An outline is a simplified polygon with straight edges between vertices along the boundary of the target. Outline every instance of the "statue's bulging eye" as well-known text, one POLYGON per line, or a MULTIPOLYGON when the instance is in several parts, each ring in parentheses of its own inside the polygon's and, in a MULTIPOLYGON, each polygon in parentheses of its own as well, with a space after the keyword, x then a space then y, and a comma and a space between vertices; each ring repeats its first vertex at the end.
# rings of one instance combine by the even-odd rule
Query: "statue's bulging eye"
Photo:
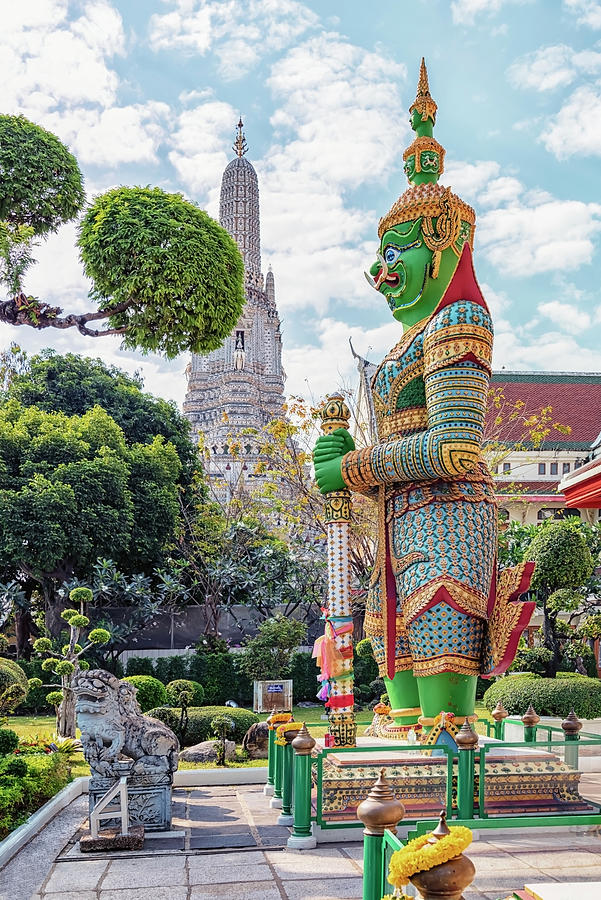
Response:
POLYGON ((384 258, 388 266, 390 266, 395 264, 399 257, 401 252, 399 249, 392 246, 387 246, 384 252, 384 258))

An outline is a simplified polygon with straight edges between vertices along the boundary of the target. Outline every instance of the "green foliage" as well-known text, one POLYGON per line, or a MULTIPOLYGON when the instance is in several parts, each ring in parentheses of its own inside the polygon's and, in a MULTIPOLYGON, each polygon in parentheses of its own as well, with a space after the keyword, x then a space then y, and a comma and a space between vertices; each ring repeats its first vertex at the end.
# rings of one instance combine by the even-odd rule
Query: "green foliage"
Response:
POLYGON ((143 713, 154 707, 167 703, 167 693, 164 685, 157 679, 150 676, 138 675, 140 676, 126 676, 123 680, 128 682, 137 688, 137 699, 143 713))
POLYGON ((54 672, 56 669, 56 667, 60 661, 59 658, 51 657, 44 660, 41 665, 44 672, 54 672))
POLYGON ((295 703, 310 701, 316 701, 316 696, 319 686, 317 681, 317 677, 319 673, 315 659, 310 652, 302 652, 298 651, 292 655, 289 669, 286 675, 293 680, 293 695, 295 703))
POLYGON ((356 683, 369 685, 373 681, 378 678, 378 668, 372 653, 371 657, 355 657, 353 665, 354 669, 356 683))
POLYGON ((121 428, 128 446, 151 443, 158 434, 174 446, 182 466, 186 482, 191 476, 191 472, 196 460, 196 450, 190 438, 190 424, 173 403, 143 392, 143 382, 138 375, 131 376, 114 366, 109 366, 100 359, 91 359, 73 354, 59 355, 49 348, 28 360, 24 370, 13 374, 5 398, 18 400, 24 407, 34 406, 47 412, 61 412, 68 416, 81 416, 96 406, 101 406, 121 428))
POLYGON ((601 716, 601 680, 577 675, 566 679, 552 678, 524 677, 517 674, 500 679, 487 690, 484 696, 484 704, 489 711, 493 710, 500 699, 511 714, 522 716, 531 703, 539 715, 566 717, 573 708, 579 718, 591 719, 601 716))
MULTIPOLYGON (((177 518, 178 481, 181 467, 175 449, 158 437, 150 444, 127 448, 122 430, 99 406, 81 416, 68 417, 60 413, 47 413, 33 407, 25 409, 12 400, 0 407, 0 556, 5 563, 37 580, 47 579, 49 572, 60 581, 90 572, 100 555, 123 562, 127 571, 143 571, 162 562, 165 544, 172 539, 177 518)), ((80 614, 74 610, 64 613, 71 618, 80 614)))
POLYGON ((195 681, 186 679, 177 679, 167 684, 166 688, 168 703, 173 706, 181 706, 180 700, 180 696, 183 692, 192 695, 187 706, 194 707, 202 706, 205 697, 203 685, 195 681))
POLYGON ((543 676, 546 672, 549 664, 553 657, 553 652, 544 647, 540 646, 536 647, 519 649, 511 667, 511 671, 520 672, 532 672, 543 676))
POLYGON ((368 638, 364 638, 358 642, 355 646, 355 655, 362 659, 366 659, 373 658, 373 652, 371 642, 368 638))
POLYGON ((188 661, 184 656, 172 656, 156 658, 154 666, 154 676, 165 684, 178 680, 187 678, 188 674, 188 661))
POLYGON ((127 660, 126 669, 126 676, 139 675, 146 675, 158 677, 160 681, 165 680, 156 675, 155 674, 153 660, 148 657, 131 657, 127 660))
POLYGON ((111 639, 111 634, 107 629, 101 628, 95 628, 90 631, 88 635, 88 640, 95 644, 104 644, 108 643, 111 639))
POLYGON ((87 616, 80 614, 76 614, 69 617, 69 623, 72 628, 86 628, 90 624, 90 620, 87 616))
POLYGON ((12 712, 26 699, 29 688, 28 679, 23 669, 17 663, 12 660, 4 658, 0 658, 0 716, 6 715, 7 713, 12 712))
POLYGON ((72 618, 79 615, 79 610, 72 608, 65 608, 61 613, 61 618, 65 619, 69 624, 72 618))
POLYGON ((8 640, 4 634, 0 634, 0 657, 7 652, 9 644, 8 640))
POLYGON ((25 760, 16 756, 6 757, 3 759, 0 758, 0 778, 5 775, 11 775, 20 778, 22 778, 27 775, 28 770, 25 760))
POLYGON ((21 824, 42 805, 66 785, 71 779, 68 755, 57 753, 48 754, 40 753, 23 757, 27 767, 26 776, 4 775, 0 780, 0 840, 21 824))
POLYGON ((46 698, 47 703, 55 707, 59 707, 63 700, 63 692, 56 690, 47 693, 46 698))
POLYGON ((109 320, 111 327, 127 327, 125 346, 160 352, 172 358, 187 350, 203 353, 218 348, 236 323, 244 301, 242 260, 234 240, 204 212, 178 195, 166 193, 159 188, 121 187, 109 191, 94 200, 81 222, 78 243, 86 274, 94 280, 93 295, 104 310, 125 303, 132 303, 129 307, 109 320))
MULTIPOLYGON (((188 713, 189 718, 184 738, 186 746, 191 746, 202 741, 210 739, 212 735, 211 722, 218 715, 223 715, 233 720, 235 727, 231 738, 239 744, 251 725, 259 721, 259 717, 247 709, 216 706, 206 706, 208 707, 189 708, 188 713)), ((162 707, 148 711, 147 715, 158 719, 168 725, 176 734, 179 740, 183 744, 180 726, 181 709, 172 707, 162 707)))
POLYGON ((569 520, 549 521, 539 528, 525 552, 525 558, 534 561, 536 565, 531 584, 533 590, 543 589, 547 594, 563 589, 575 589, 584 585, 590 577, 594 568, 593 558, 581 530, 569 520))
POLYGON ((203 685, 205 692, 205 703, 213 705, 220 705, 231 699, 239 703, 248 703, 252 698, 252 687, 247 676, 239 670, 237 663, 241 654, 223 653, 217 653, 197 654, 191 658, 189 665, 189 676, 203 685))
POLYGON ((12 753, 18 746, 19 738, 16 732, 10 729, 0 728, 0 756, 12 753))
POLYGON ((581 641, 571 641, 564 644, 560 666, 563 669, 576 672, 576 665, 582 665, 588 676, 593 678, 597 677, 597 669, 594 652, 587 644, 581 641))
POLYGON ((93 593, 89 588, 83 587, 79 587, 72 589, 69 593, 69 600, 76 605, 84 605, 92 603, 93 599, 93 593))
POLYGON ((585 620, 579 625, 578 632, 583 638, 594 639, 601 638, 601 613, 598 613, 587 616, 585 620))
POLYGON ((0 207, 0 220, 15 225, 26 225, 31 227, 36 236, 55 231, 61 224, 75 217, 81 208, 85 197, 81 175, 76 160, 56 136, 21 116, 0 115, 0 207))
POLYGON ((60 660, 54 669, 57 675, 61 676, 68 676, 72 675, 75 669, 75 664, 68 660, 60 660))
POLYGON ((42 668, 42 659, 32 659, 30 660, 21 660, 19 663, 28 677, 29 685, 29 691, 27 696, 21 705, 20 709, 20 713, 30 712, 37 715, 42 712, 49 713, 54 712, 47 701, 46 696, 49 684, 55 681, 53 673, 45 672, 42 668), (32 681, 41 681, 41 686, 32 687, 32 681))
POLYGON ((272 618, 267 619, 259 625, 258 633, 256 637, 248 641, 240 655, 239 668, 251 679, 260 680, 281 678, 288 671, 293 650, 297 648, 306 639, 307 629, 306 623, 279 615, 272 618))
POLYGON ((49 652, 52 650, 52 642, 49 638, 43 637, 35 640, 33 644, 33 648, 36 652, 40 653, 49 652))

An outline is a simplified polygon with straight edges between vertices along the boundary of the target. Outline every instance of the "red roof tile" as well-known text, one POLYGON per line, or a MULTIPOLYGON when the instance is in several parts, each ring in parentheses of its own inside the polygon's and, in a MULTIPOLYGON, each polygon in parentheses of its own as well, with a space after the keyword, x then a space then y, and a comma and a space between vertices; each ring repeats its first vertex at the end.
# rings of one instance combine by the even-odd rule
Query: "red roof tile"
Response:
POLYGON ((495 426, 494 418, 499 411, 490 407, 487 419, 487 434, 496 437, 495 428, 500 440, 510 442, 520 441, 523 437, 523 419, 550 405, 552 421, 571 428, 571 434, 564 434, 552 428, 541 449, 553 448, 587 450, 601 432, 601 374, 537 372, 512 372, 503 370, 492 374, 491 389, 497 391, 501 388, 505 401, 505 410, 500 412, 504 421, 500 426, 495 426), (518 400, 524 403, 523 411, 518 420, 508 423, 509 412, 518 400))
MULTIPOLYGON (((556 494, 559 483, 557 480, 553 481, 522 481, 518 479, 511 481, 505 481, 495 478, 494 482, 497 495, 506 494, 512 495, 525 494, 542 494, 547 495, 556 494)), ((557 494, 558 499, 562 498, 563 494, 557 494)))

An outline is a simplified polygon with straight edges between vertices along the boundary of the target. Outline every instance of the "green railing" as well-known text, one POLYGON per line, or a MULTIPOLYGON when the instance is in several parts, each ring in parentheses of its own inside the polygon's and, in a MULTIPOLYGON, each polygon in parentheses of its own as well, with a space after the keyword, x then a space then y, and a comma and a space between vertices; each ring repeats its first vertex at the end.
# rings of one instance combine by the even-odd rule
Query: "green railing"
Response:
MULTIPOLYGON (((500 828, 569 825, 601 825, 601 805, 585 797, 590 811, 569 811, 563 814, 531 812, 515 816, 491 813, 486 808, 487 786, 487 755, 500 749, 531 750, 540 749, 562 756, 569 768, 578 769, 580 748, 601 747, 601 735, 582 733, 569 735, 557 726, 544 724, 532 726, 530 740, 506 741, 495 736, 505 733, 505 722, 524 726, 520 719, 508 719, 499 723, 486 723, 487 733, 496 739, 477 748, 456 750, 442 745, 435 746, 433 754, 423 761, 424 767, 436 760, 444 765, 446 772, 445 807, 448 819, 476 829, 493 827, 500 828), (475 782, 477 772, 478 778, 477 794, 475 782)), ((275 745, 269 747, 275 758, 269 761, 274 774, 274 796, 283 807, 281 815, 292 817, 294 837, 302 842, 310 839, 313 822, 324 830, 361 828, 361 821, 332 821, 323 810, 324 766, 330 755, 342 756, 358 752, 368 760, 371 755, 395 754, 395 747, 377 746, 354 748, 324 748, 315 753, 298 754, 293 748, 275 745)), ((433 825, 430 817, 404 819, 403 824, 416 834, 425 832, 433 825)), ((408 751, 404 748, 397 750, 400 756, 408 751)), ((310 724, 323 727, 323 722, 310 724)))

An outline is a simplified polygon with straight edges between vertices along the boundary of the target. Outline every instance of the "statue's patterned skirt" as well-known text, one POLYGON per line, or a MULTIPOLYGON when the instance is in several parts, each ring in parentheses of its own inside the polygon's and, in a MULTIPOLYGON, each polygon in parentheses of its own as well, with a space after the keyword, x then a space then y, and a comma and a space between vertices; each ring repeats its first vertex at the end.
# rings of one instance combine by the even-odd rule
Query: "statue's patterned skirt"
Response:
POLYGON ((419 676, 449 672, 475 675, 479 673, 495 561, 497 509, 492 482, 487 472, 479 470, 472 475, 451 481, 437 481, 403 488, 396 483, 388 492, 386 498, 386 522, 381 524, 380 548, 367 603, 365 626, 382 676, 386 674, 385 624, 386 620, 386 568, 391 567, 396 587, 396 630, 395 671, 410 669, 419 676))

